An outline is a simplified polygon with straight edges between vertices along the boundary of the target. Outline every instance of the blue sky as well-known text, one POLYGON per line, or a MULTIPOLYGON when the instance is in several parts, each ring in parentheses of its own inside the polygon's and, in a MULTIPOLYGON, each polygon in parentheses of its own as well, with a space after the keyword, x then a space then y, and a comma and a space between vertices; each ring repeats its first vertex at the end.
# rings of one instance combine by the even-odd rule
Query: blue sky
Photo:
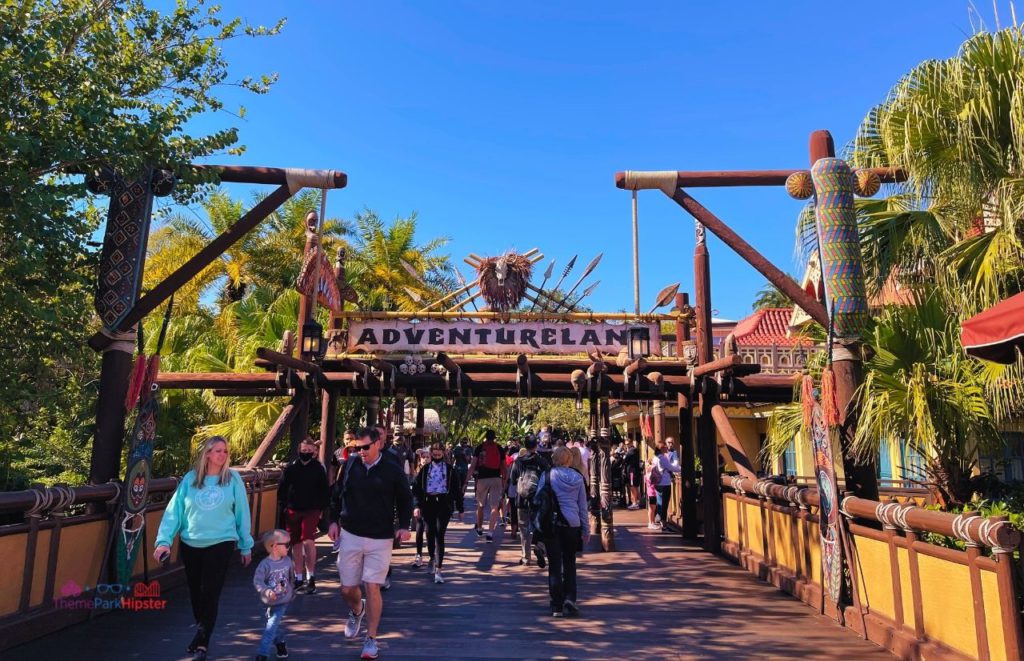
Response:
MULTIPOLYGON (((606 254, 595 275, 602 283, 589 301, 598 310, 632 309, 630 195, 613 187, 616 170, 776 169, 807 166, 807 140, 812 129, 829 128, 840 147, 852 138, 861 119, 905 72, 924 59, 951 57, 972 30, 968 3, 961 0, 907 0, 885 4, 805 2, 644 2, 630 6, 605 2, 277 2, 224 0, 224 13, 264 25, 286 15, 289 23, 278 38, 234 41, 226 48, 234 76, 278 72, 281 81, 263 98, 226 91, 225 98, 248 109, 243 120, 223 115, 210 121, 238 125, 246 154, 218 161, 256 165, 341 169, 349 174, 349 188, 329 194, 329 214, 347 217, 367 206, 387 218, 417 212, 422 237, 450 236, 449 253, 467 275, 463 256, 537 247, 561 267, 578 252, 577 272, 598 252, 606 254)), ((797 273, 793 226, 800 205, 780 189, 691 189, 695 196, 784 270, 797 273)), ((640 195, 641 301, 646 311, 660 287, 676 281, 692 293, 693 221, 659 191, 640 195)), ((717 317, 745 317, 765 279, 711 237, 712 298, 717 317)), ((984 20, 994 26, 990 4, 981 10, 984 20)))

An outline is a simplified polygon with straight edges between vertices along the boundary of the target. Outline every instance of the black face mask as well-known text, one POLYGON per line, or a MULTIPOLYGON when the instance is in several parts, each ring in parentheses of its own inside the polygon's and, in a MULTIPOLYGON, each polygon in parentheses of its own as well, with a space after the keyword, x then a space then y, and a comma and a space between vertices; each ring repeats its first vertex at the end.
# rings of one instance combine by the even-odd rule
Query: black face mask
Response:
POLYGON ((303 462, 309 462, 313 457, 315 453, 307 452, 302 452, 298 455, 303 462))

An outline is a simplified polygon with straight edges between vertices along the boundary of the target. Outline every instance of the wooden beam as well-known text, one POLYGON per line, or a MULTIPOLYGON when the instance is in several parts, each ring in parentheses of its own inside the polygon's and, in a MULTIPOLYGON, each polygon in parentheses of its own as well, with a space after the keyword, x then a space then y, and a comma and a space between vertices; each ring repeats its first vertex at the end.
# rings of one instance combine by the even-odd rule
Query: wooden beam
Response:
MULTIPOLYGON (((643 323, 672 322, 678 319, 687 320, 692 316, 688 313, 655 313, 638 315, 624 312, 605 313, 599 312, 507 312, 481 311, 477 312, 455 311, 401 312, 395 311, 364 311, 346 310, 340 314, 338 318, 361 320, 407 320, 416 319, 469 320, 473 319, 509 321, 625 321, 643 323)), ((465 299, 460 305, 468 303, 465 299)))
POLYGON ((292 168, 277 168, 253 166, 229 165, 192 165, 193 169, 199 171, 215 171, 221 182, 232 183, 267 184, 284 186, 296 181, 300 180, 304 183, 312 179, 319 180, 311 187, 319 189, 323 188, 334 189, 344 188, 347 184, 347 174, 336 170, 311 170, 292 168))
POLYGON ((672 199, 766 278, 812 318, 824 327, 828 328, 828 313, 819 301, 800 287, 792 278, 779 269, 709 210, 699 203, 683 189, 677 189, 672 199))
POLYGON ((258 357, 273 364, 306 373, 317 374, 321 374, 321 368, 316 364, 275 351, 268 348, 260 347, 255 350, 258 357))
POLYGON ((695 367, 692 373, 692 377, 698 377, 722 371, 729 370, 742 364, 742 357, 739 355, 725 356, 711 361, 695 367))
POLYGON ((266 434, 260 445, 246 465, 246 469, 252 469, 263 465, 269 458, 276 445, 290 427, 298 412, 295 397, 291 402, 285 406, 278 418, 266 434))
MULTIPOLYGON (((215 260, 292 196, 287 186, 281 186, 255 205, 252 209, 183 264, 171 274, 138 300, 115 330, 125 331, 131 328, 215 260)), ((98 332, 89 339, 89 346, 100 352, 111 343, 110 337, 98 332)))
POLYGON ((166 389, 176 388, 181 389, 202 389, 275 388, 277 384, 277 375, 272 373, 186 373, 162 372, 157 375, 157 382, 160 387, 166 389))
MULTIPOLYGON (((794 173, 807 170, 793 169, 782 170, 750 170, 728 171, 677 171, 677 186, 694 188, 719 187, 769 186, 784 186, 788 177, 794 173)), ((906 181, 907 175, 901 168, 867 168, 878 175, 883 184, 906 181)), ((625 172, 615 172, 615 186, 625 190, 625 172)))
POLYGON ((219 397, 271 397, 284 396, 288 394, 287 390, 272 388, 240 388, 236 389, 218 389, 213 391, 213 395, 219 397))
POLYGON ((742 477, 757 480, 756 471, 731 423, 725 410, 721 405, 717 404, 711 407, 711 414, 719 433, 725 441, 727 449, 734 464, 742 477))

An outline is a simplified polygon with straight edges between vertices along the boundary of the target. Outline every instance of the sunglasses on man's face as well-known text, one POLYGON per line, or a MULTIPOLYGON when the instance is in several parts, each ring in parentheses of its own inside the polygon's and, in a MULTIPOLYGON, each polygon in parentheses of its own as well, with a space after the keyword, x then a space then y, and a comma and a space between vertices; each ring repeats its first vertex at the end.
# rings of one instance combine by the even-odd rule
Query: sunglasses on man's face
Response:
POLYGON ((355 451, 360 452, 368 451, 373 444, 372 442, 366 444, 354 446, 351 448, 355 451))

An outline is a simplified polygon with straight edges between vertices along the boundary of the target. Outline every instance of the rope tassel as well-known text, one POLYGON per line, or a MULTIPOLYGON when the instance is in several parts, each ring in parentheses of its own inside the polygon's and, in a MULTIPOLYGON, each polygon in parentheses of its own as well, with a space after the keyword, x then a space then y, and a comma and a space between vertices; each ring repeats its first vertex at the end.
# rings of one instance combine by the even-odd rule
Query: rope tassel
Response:
POLYGON ((837 402, 835 376, 830 364, 824 369, 822 377, 821 401, 823 409, 823 416, 825 424, 830 427, 837 427, 840 423, 840 414, 837 402))
POLYGON ((803 377, 801 388, 801 399, 804 429, 810 429, 813 409, 815 403, 814 396, 814 380, 809 374, 803 377))

